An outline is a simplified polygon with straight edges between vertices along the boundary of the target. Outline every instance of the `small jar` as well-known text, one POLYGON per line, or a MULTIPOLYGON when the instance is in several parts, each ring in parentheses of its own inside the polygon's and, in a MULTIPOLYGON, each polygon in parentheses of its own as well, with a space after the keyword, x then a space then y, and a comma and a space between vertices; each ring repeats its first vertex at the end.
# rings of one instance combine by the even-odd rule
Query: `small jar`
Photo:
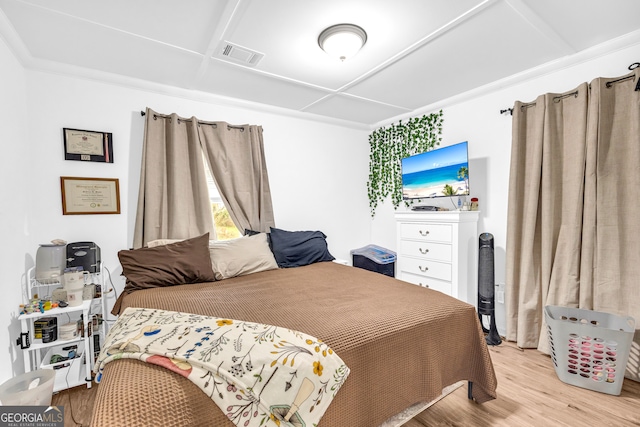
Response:
POLYGON ((472 198, 471 199, 471 203, 470 210, 473 211, 477 211, 478 209, 478 198, 474 197, 472 198))

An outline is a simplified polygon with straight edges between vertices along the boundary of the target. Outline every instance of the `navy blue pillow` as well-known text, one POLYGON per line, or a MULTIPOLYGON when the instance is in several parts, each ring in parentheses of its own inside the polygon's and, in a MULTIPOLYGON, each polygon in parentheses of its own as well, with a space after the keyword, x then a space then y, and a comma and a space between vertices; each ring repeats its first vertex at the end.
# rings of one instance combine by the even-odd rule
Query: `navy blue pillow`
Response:
POLYGON ((331 261, 335 259, 329 252, 326 241, 326 235, 320 231, 287 231, 271 227, 270 230, 270 236, 271 248, 277 263, 279 267, 284 268, 303 266, 322 261, 331 261))

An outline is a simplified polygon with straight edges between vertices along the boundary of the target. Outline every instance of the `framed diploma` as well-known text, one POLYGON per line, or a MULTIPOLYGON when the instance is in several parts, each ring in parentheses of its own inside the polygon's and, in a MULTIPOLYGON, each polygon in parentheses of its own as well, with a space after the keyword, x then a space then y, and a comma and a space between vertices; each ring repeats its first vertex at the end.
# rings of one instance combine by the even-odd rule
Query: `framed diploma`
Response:
POLYGON ((61 177, 62 210, 64 215, 110 214, 120 214, 119 183, 119 179, 104 178, 61 177))
POLYGON ((63 128, 65 156, 65 160, 74 160, 98 162, 113 163, 112 133, 101 132, 82 130, 77 129, 63 128))

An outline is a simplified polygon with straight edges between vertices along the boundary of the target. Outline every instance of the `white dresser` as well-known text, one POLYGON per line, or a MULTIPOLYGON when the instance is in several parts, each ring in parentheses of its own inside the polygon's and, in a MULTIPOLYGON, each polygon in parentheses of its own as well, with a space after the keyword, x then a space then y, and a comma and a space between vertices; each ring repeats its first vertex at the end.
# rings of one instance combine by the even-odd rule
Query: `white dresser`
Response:
POLYGON ((479 216, 479 211, 444 211, 432 212, 408 211, 395 214, 397 226, 397 251, 396 278, 418 285, 440 291, 471 304, 477 307, 477 285, 478 239, 477 224, 479 216))

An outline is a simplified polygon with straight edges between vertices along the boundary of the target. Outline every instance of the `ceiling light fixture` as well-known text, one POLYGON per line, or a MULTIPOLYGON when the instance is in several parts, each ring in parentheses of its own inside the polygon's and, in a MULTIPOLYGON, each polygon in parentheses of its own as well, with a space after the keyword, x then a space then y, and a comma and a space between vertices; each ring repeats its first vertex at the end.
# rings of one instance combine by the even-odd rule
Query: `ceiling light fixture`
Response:
POLYGON ((318 44, 326 53, 343 61, 353 56, 363 47, 367 40, 367 33, 360 27, 353 24, 338 24, 327 28, 321 32, 318 38, 318 44))

